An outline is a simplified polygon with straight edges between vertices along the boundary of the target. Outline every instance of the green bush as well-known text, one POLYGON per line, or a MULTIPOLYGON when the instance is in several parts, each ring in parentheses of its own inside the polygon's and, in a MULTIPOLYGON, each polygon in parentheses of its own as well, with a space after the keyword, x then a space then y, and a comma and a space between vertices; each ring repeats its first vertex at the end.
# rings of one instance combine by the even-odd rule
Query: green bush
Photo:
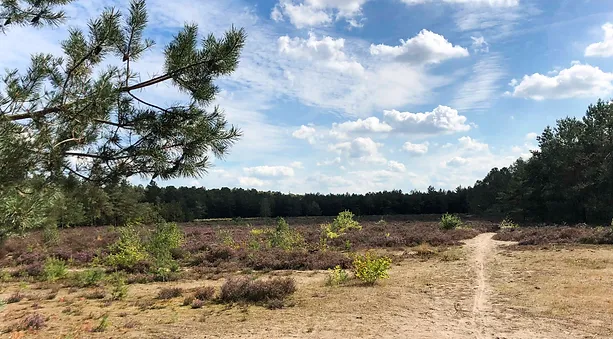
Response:
POLYGON ((100 269, 89 269, 84 271, 79 272, 75 272, 73 278, 79 287, 85 287, 98 286, 100 281, 104 279, 104 271, 100 269))
POLYGON ((276 248, 280 248, 286 250, 292 250, 298 247, 304 246, 304 239, 300 233, 296 231, 291 229, 287 223, 283 218, 277 218, 277 225, 274 231, 267 232, 269 244, 269 247, 276 248))
POLYGON ((330 286, 334 286, 339 285, 349 280, 349 275, 341 266, 337 265, 334 269, 329 269, 329 275, 326 284, 330 286))
POLYGON ((147 244, 147 250, 156 261, 165 263, 172 260, 172 252, 181 246, 184 240, 184 236, 183 233, 176 223, 169 223, 163 222, 156 224, 155 230, 151 236, 147 244))
POLYGON ((347 210, 346 211, 340 212, 338 216, 334 219, 332 223, 325 224, 321 225, 322 233, 320 237, 320 244, 323 248, 327 248, 327 242, 328 240, 337 238, 345 234, 348 230, 354 229, 361 230, 362 228, 360 224, 357 221, 353 220, 354 214, 347 210))
POLYGON ((500 223, 499 228, 502 229, 515 229, 519 227, 519 226, 510 219, 505 219, 500 223))
POLYGON ((138 263, 147 258, 147 253, 143 244, 139 233, 133 224, 129 224, 118 229, 119 235, 119 239, 109 247, 111 254, 108 255, 105 262, 110 266, 116 269, 131 269, 138 263))
POLYGON ((49 257, 45 262, 43 269, 43 276, 45 280, 49 282, 53 282, 65 277, 67 273, 66 264, 63 260, 55 258, 49 257))
POLYGON ((441 217, 440 226, 442 229, 449 230, 461 227, 462 226, 462 222, 460 218, 451 214, 447 213, 446 213, 441 217))
POLYGON ((389 278, 388 270, 391 268, 391 259, 387 257, 379 257, 373 251, 369 251, 363 255, 358 255, 354 258, 353 265, 354 275, 359 279, 365 283, 370 284, 375 284, 377 280, 389 278))
POLYGON ((115 272, 107 279, 111 285, 111 296, 112 300, 123 300, 127 295, 128 291, 128 287, 126 281, 125 275, 119 272, 115 272))

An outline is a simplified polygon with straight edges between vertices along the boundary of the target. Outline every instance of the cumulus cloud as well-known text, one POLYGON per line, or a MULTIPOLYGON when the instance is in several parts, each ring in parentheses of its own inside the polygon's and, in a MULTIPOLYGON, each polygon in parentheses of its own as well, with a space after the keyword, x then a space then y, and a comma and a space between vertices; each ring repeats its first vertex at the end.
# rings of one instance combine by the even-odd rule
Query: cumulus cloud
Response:
POLYGON ((300 169, 304 168, 303 163, 299 161, 295 161, 291 163, 290 166, 291 167, 296 169, 300 169))
POLYGON ((303 39, 298 37, 292 38, 288 36, 281 36, 278 40, 279 51, 294 58, 301 59, 306 59, 315 63, 336 71, 344 73, 358 74, 362 74, 364 70, 363 66, 358 62, 354 60, 350 60, 343 51, 345 43, 345 40, 341 38, 336 39, 326 36, 321 39, 317 38, 314 33, 309 33, 309 39, 303 39))
POLYGON ((468 164, 469 160, 463 157, 457 156, 459 157, 454 157, 454 158, 446 162, 446 166, 457 167, 463 166, 467 164, 468 164))
POLYGON ((529 141, 535 141, 538 136, 538 134, 534 132, 530 132, 532 133, 527 133, 525 137, 526 140, 529 141))
POLYGON ((301 125, 301 127, 297 130, 292 133, 293 137, 298 139, 307 140, 310 144, 314 144, 317 132, 315 128, 310 126, 301 125))
POLYGON ((357 133, 383 133, 392 131, 392 127, 386 123, 381 121, 376 117, 370 117, 365 119, 359 119, 355 121, 349 121, 341 123, 333 123, 332 128, 330 132, 331 135, 341 138, 347 137, 348 134, 357 133))
POLYGON ((428 142, 422 143, 415 143, 407 142, 403 144, 403 149, 411 154, 416 155, 423 155, 427 153, 429 144, 428 142))
POLYGON ((238 180, 240 185, 244 187, 260 187, 265 186, 266 182, 257 178, 253 177, 239 177, 238 180))
POLYGON ((406 169, 405 165, 399 162, 391 160, 391 161, 388 162, 388 167, 391 171, 398 172, 405 172, 406 170, 406 169))
POLYGON ((521 81, 513 80, 509 85, 513 87, 513 91, 507 94, 517 97, 527 98, 535 100, 554 99, 603 96, 613 92, 613 73, 604 72, 600 68, 584 64, 574 64, 570 68, 561 70, 557 75, 549 76, 537 73, 530 75, 525 75, 521 81))
POLYGON ((400 112, 396 110, 388 110, 384 111, 384 115, 389 124, 397 131, 410 134, 430 135, 441 134, 447 134, 466 131, 470 130, 470 126, 466 124, 467 118, 458 114, 458 111, 447 106, 440 105, 430 112, 420 113, 400 112))
POLYGON ((369 0, 307 0, 301 1, 285 0, 281 0, 273 9, 271 13, 271 18, 276 21, 280 21, 287 17, 292 24, 297 28, 301 28, 323 26, 330 24, 335 20, 344 19, 347 21, 350 27, 360 27, 360 18, 362 14, 362 5, 369 0))
POLYGON ((242 170, 248 175, 258 178, 277 178, 290 177, 294 176, 294 170, 292 167, 282 166, 259 166, 255 167, 251 167, 245 168, 242 170))
POLYGON ((383 163, 387 160, 379 153, 379 148, 382 144, 377 143, 370 138, 358 137, 349 142, 345 142, 334 144, 329 147, 330 150, 338 153, 351 159, 359 159, 360 161, 372 163, 383 163))
POLYGON ((480 152, 484 152, 489 150, 489 145, 484 143, 479 142, 476 140, 468 136, 465 136, 458 139, 461 149, 468 151, 480 152))
POLYGON ((586 48, 584 53, 586 57, 613 57, 613 23, 607 23, 602 26, 602 30, 604 31, 604 39, 603 41, 591 44, 586 48))
POLYGON ((376 45, 372 44, 370 48, 371 55, 386 57, 391 57, 400 62, 406 62, 414 64, 436 64, 449 59, 456 58, 466 57, 470 54, 465 48, 452 44, 443 36, 424 29, 418 33, 415 37, 407 40, 400 40, 401 44, 397 46, 391 46, 383 44, 376 45))

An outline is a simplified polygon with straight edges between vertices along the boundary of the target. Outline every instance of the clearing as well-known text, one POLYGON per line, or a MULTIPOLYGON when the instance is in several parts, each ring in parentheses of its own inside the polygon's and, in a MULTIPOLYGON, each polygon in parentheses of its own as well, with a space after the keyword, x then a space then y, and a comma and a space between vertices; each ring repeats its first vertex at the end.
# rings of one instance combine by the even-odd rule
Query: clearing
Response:
MULTIPOLYGON (((515 243, 494 240, 495 233, 485 232, 463 241, 464 245, 432 247, 428 245, 380 247, 376 251, 390 255, 394 260, 389 279, 372 286, 365 286, 353 281, 341 286, 326 286, 328 270, 219 270, 196 276, 188 274, 173 282, 130 283, 126 299, 118 301, 88 298, 98 287, 74 288, 36 281, 0 283, 0 298, 5 300, 19 290, 24 297, 21 301, 8 304, 0 309, 1 329, 7 338, 115 338, 326 338, 511 338, 613 338, 613 252, 613 247, 606 245, 575 245, 519 246, 515 243), (161 288, 178 287, 185 292, 204 286, 219 288, 228 277, 239 275, 256 277, 287 276, 295 279, 298 289, 284 308, 272 310, 259 306, 239 304, 225 305, 211 302, 197 309, 182 305, 183 297, 161 300, 156 298, 161 288), (47 317, 45 327, 37 331, 17 331, 14 326, 34 311, 47 317), (93 332, 105 315, 107 322, 101 332, 93 332)), ((386 229, 397 229, 392 223, 386 229)), ((190 273, 196 268, 184 268, 190 273)))

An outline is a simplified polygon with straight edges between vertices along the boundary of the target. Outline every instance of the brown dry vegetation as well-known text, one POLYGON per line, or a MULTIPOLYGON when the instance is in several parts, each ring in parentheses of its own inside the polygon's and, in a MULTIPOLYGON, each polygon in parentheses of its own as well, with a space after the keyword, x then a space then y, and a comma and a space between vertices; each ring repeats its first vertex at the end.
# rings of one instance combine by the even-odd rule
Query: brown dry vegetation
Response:
MULTIPOLYGON (((468 220, 476 228, 447 231, 440 231, 436 221, 392 220, 377 223, 379 218, 363 222, 364 231, 349 234, 328 251, 316 250, 314 244, 320 234, 316 224, 295 226, 296 220, 288 220, 291 225, 299 230, 309 245, 303 250, 284 251, 279 249, 248 250, 242 247, 250 228, 267 226, 268 220, 260 224, 221 226, 207 225, 184 225, 187 240, 177 257, 183 266, 182 273, 172 282, 150 282, 143 273, 131 275, 128 280, 147 282, 130 284, 125 299, 110 301, 111 287, 108 282, 86 288, 75 288, 69 277, 50 284, 37 278, 7 277, 0 284, 0 298, 6 300, 12 295, 20 294, 20 301, 0 307, 0 330, 9 338, 78 338, 82 337, 169 338, 307 337, 312 338, 358 337, 419 338, 580 338, 613 336, 613 284, 613 248, 606 246, 548 245, 549 250, 539 250, 543 247, 510 245, 492 240, 493 234, 477 234, 497 228, 492 222, 468 220), (338 286, 327 286, 329 271, 312 269, 340 262, 341 266, 350 266, 350 260, 342 244, 350 238, 353 251, 371 248, 394 259, 389 278, 373 286, 366 286, 353 279, 338 286), (265 301, 256 305, 249 302, 252 297, 223 300, 222 286, 230 281, 231 287, 247 286, 265 301), (44 319, 44 328, 24 331, 25 319, 35 319, 44 319), (235 244, 226 244, 219 235, 219 229, 229 229, 235 244), (379 236, 395 239, 390 242, 380 241, 379 236), (252 285, 241 278, 263 282, 252 285), (468 246, 452 246, 466 241, 468 246), (286 267, 300 270, 274 269, 286 267)), ((79 239, 74 247, 67 247, 66 251, 88 251, 100 254, 104 246, 80 247, 87 242, 110 243, 115 235, 106 228, 64 230, 62 243, 69 244, 68 239, 79 239)), ((34 237, 12 240, 1 261, 19 271, 26 265, 20 258, 36 256, 26 248, 43 248, 34 237)), ((553 232, 545 227, 542 234, 532 230, 524 234, 541 239, 551 239, 553 232)), ((70 270, 81 270, 87 263, 74 261, 70 270)), ((514 230, 501 232, 517 235, 522 233, 514 230)), ((48 249, 39 257, 43 258, 54 250, 48 249)))

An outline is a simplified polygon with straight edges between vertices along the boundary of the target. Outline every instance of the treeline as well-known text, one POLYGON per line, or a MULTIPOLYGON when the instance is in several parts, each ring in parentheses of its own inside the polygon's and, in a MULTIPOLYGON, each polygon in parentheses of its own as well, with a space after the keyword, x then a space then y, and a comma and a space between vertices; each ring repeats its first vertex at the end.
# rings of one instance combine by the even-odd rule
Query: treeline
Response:
POLYGON ((540 149, 528 160, 519 159, 509 167, 492 169, 488 175, 471 187, 443 191, 430 187, 426 192, 412 191, 406 194, 399 190, 363 194, 309 194, 301 195, 228 188, 212 189, 185 187, 131 186, 126 182, 101 188, 71 177, 65 179, 63 196, 55 210, 60 225, 88 225, 121 224, 131 219, 147 219, 159 216, 168 221, 192 221, 197 219, 216 218, 337 215, 340 211, 349 210, 358 215, 414 214, 469 213, 503 218, 509 217, 518 222, 584 222, 589 223, 610 222, 613 215, 613 105, 607 102, 600 101, 589 107, 586 115, 583 119, 569 118, 559 120, 554 128, 547 127, 538 140, 540 149))
POLYGON ((500 169, 494 169, 482 180, 477 182, 470 190, 469 210, 475 213, 501 215, 507 215, 517 221, 558 222, 610 223, 613 216, 613 103, 600 100, 595 104, 589 106, 586 114, 582 119, 568 118, 558 120, 555 128, 547 127, 538 139, 540 150, 533 152, 533 156, 527 160, 518 160, 511 166, 500 169))
POLYGON ((436 190, 432 187, 426 192, 414 191, 408 194, 398 190, 365 194, 310 194, 302 195, 267 192, 237 188, 206 189, 202 187, 160 187, 153 183, 146 187, 130 185, 126 183, 100 188, 70 177, 66 180, 63 198, 59 199, 56 211, 59 225, 120 225, 129 220, 138 219, 147 221, 159 217, 169 221, 187 222, 199 219, 218 218, 254 217, 333 216, 344 210, 350 210, 358 215, 415 214, 467 213, 467 188, 459 188, 453 191, 436 190))

